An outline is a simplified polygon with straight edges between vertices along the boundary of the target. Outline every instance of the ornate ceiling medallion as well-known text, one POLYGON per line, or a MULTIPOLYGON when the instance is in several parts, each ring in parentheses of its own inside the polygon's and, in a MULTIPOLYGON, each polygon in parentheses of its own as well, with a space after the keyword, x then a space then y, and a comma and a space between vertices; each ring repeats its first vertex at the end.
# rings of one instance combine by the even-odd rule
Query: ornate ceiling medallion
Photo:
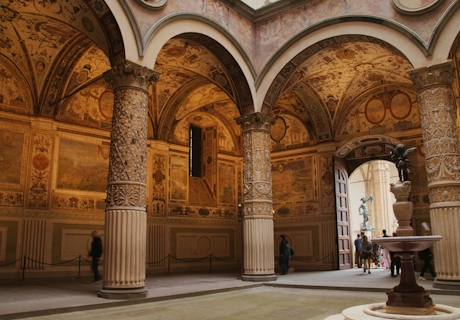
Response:
POLYGON ((161 9, 167 2, 167 0, 136 0, 140 3, 145 7, 155 10, 161 9))
POLYGON ((392 0, 393 6, 400 12, 404 14, 411 15, 420 15, 428 12, 436 8, 443 0, 392 0))

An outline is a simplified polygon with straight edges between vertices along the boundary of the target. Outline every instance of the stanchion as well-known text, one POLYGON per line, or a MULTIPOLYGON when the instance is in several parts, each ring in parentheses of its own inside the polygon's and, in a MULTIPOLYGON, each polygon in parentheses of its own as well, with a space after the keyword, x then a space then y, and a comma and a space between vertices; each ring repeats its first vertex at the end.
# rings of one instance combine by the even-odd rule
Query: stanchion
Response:
POLYGON ((81 255, 79 255, 78 266, 78 275, 77 279, 80 279, 81 262, 81 255))
POLYGON ((25 275, 26 260, 26 256, 24 254, 23 259, 23 270, 22 277, 22 281, 24 281, 25 275))
POLYGON ((170 254, 168 254, 168 276, 170 273, 170 254))

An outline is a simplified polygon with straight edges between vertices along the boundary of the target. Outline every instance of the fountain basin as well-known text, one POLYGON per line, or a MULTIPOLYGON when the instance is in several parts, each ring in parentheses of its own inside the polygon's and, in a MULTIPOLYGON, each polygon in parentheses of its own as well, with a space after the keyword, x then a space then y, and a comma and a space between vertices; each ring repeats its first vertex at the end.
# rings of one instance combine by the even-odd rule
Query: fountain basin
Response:
POLYGON ((442 239, 442 236, 436 235, 431 236, 412 236, 394 237, 390 237, 372 238, 370 242, 374 242, 378 244, 382 247, 390 251, 395 252, 416 252, 424 250, 432 246, 436 242, 442 239))

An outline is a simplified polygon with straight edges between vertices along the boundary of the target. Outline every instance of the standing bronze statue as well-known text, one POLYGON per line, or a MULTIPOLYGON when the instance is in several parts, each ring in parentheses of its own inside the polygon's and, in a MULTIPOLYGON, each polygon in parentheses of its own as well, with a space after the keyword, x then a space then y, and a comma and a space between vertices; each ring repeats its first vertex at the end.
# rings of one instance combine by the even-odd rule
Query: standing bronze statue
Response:
POLYGON ((407 158, 408 154, 416 149, 416 147, 410 148, 406 150, 404 144, 399 144, 395 146, 386 146, 390 151, 391 160, 395 165, 398 171, 399 178, 401 182, 409 181, 409 175, 412 174, 409 169, 410 162, 407 158))

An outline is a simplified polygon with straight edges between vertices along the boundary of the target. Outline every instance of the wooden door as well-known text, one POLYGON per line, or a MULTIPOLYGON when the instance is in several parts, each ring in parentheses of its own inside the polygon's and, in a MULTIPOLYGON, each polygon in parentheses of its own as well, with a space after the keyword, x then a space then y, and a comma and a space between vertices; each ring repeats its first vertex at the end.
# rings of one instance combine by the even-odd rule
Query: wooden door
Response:
POLYGON ((348 174, 345 162, 342 158, 334 158, 334 169, 336 213, 337 227, 338 265, 339 269, 347 269, 353 267, 352 250, 351 246, 352 242, 350 231, 349 222, 350 211, 349 213, 348 190, 349 187, 348 182, 348 174))

